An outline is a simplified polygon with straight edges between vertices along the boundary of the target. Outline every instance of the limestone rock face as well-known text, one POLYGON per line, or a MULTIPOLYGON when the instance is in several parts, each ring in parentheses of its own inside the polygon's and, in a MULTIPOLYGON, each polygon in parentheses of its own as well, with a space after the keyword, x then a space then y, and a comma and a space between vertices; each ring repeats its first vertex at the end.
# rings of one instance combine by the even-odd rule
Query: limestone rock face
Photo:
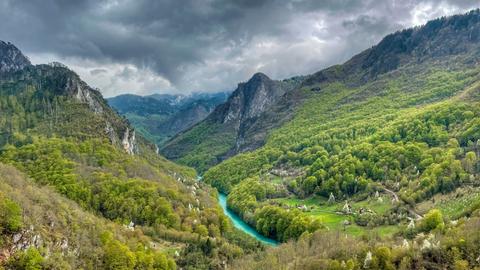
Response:
MULTIPOLYGON (((164 144, 160 150, 168 159, 179 159, 192 153, 198 153, 204 151, 201 145, 214 145, 221 140, 221 147, 216 148, 211 152, 202 153, 194 157, 191 166, 208 163, 210 167, 235 154, 256 149, 264 144, 269 131, 279 126, 293 117, 294 108, 302 101, 303 93, 297 94, 294 90, 301 85, 304 78, 300 76, 282 80, 273 80, 262 73, 255 73, 248 81, 240 83, 225 102, 219 105, 202 121, 193 127, 178 134, 164 144)), ((197 167, 198 171, 205 169, 197 167)))
MULTIPOLYGON (((236 136, 235 144, 226 156, 228 156, 248 150, 253 150, 261 144, 263 140, 263 135, 258 138, 253 138, 249 133, 258 122, 264 122, 263 120, 259 120, 265 113, 270 111, 274 105, 278 103, 281 98, 289 91, 293 88, 294 84, 288 83, 271 79, 263 73, 256 73, 246 82, 238 84, 238 87, 224 104, 220 105, 213 111, 209 117, 214 122, 224 124, 222 125, 232 127, 236 136)), ((258 135, 262 132, 253 132, 258 135)))
POLYGON ((137 154, 137 147, 135 135, 135 131, 128 128, 127 128, 123 136, 122 143, 123 148, 127 154, 134 155, 136 152, 137 154))
POLYGON ((235 123, 236 128, 239 129, 243 120, 258 117, 282 96, 286 90, 280 82, 272 80, 263 73, 256 73, 248 82, 239 84, 237 88, 231 95, 226 103, 218 107, 217 113, 221 119, 221 122, 226 123, 232 122, 235 123))
POLYGON ((92 89, 85 82, 81 81, 78 76, 72 76, 67 79, 65 86, 65 90, 73 95, 80 102, 88 104, 91 110, 97 113, 102 113, 103 109, 101 105, 97 100, 92 97, 92 89))

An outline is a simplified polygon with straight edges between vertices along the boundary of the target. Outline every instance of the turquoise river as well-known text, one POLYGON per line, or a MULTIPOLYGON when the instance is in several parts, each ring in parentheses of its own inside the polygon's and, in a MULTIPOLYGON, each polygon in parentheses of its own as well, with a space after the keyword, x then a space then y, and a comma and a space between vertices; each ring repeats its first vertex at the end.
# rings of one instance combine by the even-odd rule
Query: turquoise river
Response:
POLYGON ((278 245, 278 242, 272 239, 266 237, 257 232, 257 231, 246 223, 237 215, 227 208, 227 197, 225 194, 219 193, 219 203, 221 206, 225 214, 229 217, 236 228, 250 235, 265 244, 269 245, 274 246, 278 245))

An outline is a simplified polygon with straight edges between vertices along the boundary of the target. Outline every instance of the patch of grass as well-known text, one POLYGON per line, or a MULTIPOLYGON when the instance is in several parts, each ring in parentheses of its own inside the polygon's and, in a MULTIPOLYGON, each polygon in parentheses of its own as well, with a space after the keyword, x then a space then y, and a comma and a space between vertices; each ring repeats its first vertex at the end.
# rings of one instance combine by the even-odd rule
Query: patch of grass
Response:
POLYGON ((323 204, 327 201, 322 197, 317 196, 313 196, 305 199, 302 199, 294 197, 282 198, 275 199, 275 201, 285 204, 289 206, 298 206, 305 205, 308 207, 315 206, 313 207, 318 206, 323 204))
POLYGON ((279 176, 271 176, 269 180, 271 182, 275 184, 280 184, 284 183, 284 178, 283 178, 279 176))
POLYGON ((352 207, 355 208, 353 209, 362 207, 364 208, 368 208, 372 210, 378 214, 381 215, 385 214, 388 210, 390 210, 392 206, 391 199, 389 196, 381 196, 383 202, 379 202, 379 201, 374 199, 370 200, 366 200, 352 203, 352 207))
POLYGON ((381 237, 386 237, 394 234, 398 232, 399 231, 399 227, 396 225, 387 225, 385 226, 380 226, 373 229, 373 231, 374 231, 378 232, 381 237))
MULTIPOLYGON (((319 220, 331 231, 339 231, 343 232, 344 228, 342 223, 346 220, 350 221, 351 225, 346 226, 345 233, 352 236, 360 236, 372 232, 376 232, 379 236, 384 237, 391 235, 398 231, 397 226, 381 226, 373 228, 369 228, 356 225, 353 221, 353 217, 348 215, 339 214, 335 212, 342 210, 344 202, 338 202, 334 204, 328 204, 326 198, 319 196, 311 196, 311 197, 303 199, 293 197, 285 198, 279 198, 272 200, 274 201, 291 207, 302 206, 313 207, 313 209, 306 212, 305 213, 319 220)), ((354 209, 364 208, 368 208, 381 215, 387 212, 392 206, 388 196, 382 196, 384 202, 379 202, 376 200, 366 200, 350 203, 354 209)))

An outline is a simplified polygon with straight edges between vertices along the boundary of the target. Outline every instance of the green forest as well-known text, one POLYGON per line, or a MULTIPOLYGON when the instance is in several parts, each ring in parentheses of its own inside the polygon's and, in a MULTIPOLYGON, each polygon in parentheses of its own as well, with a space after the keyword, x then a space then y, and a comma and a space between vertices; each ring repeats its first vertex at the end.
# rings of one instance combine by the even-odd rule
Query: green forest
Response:
MULTIPOLYGON (((67 81, 78 79, 77 75, 63 67, 40 66, 41 71, 55 77, 50 80, 38 75, 37 66, 10 76, 29 78, 16 83, 11 80, 1 80, 0 86, 1 130, 1 140, 0 162, 31 190, 47 188, 49 193, 54 192, 76 204, 75 211, 82 212, 74 217, 59 218, 68 223, 62 230, 83 231, 82 215, 95 216, 88 226, 100 227, 95 233, 85 232, 85 239, 77 239, 71 249, 76 250, 85 245, 99 251, 94 257, 72 252, 59 269, 177 269, 177 265, 194 266, 198 264, 200 268, 208 268, 221 264, 223 260, 236 257, 260 248, 256 241, 235 231, 216 202, 216 192, 207 185, 195 181, 196 174, 193 169, 175 164, 156 154, 152 144, 140 137, 137 142, 138 154, 128 155, 121 146, 122 130, 129 128, 129 123, 109 108, 101 97, 97 97, 95 111, 89 106, 74 99, 66 89, 63 94, 55 76, 67 76, 67 81), (86 125, 84 119, 90 119, 86 125)), ((2 179, 11 190, 1 194, 2 236, 1 246, 7 248, 11 245, 13 253, 3 266, 8 269, 50 269, 58 259, 66 256, 62 246, 67 245, 73 236, 65 235, 63 241, 48 224, 38 224, 31 219, 27 226, 22 220, 25 216, 26 207, 37 207, 34 198, 22 205, 13 200, 15 189, 10 179, 12 175, 2 173, 2 179), (17 251, 15 239, 24 235, 38 233, 38 242, 27 243, 17 251)), ((49 219, 49 203, 40 203, 36 215, 49 219)), ((69 208, 57 211, 71 211, 69 208)))
MULTIPOLYGON (((387 195, 385 201, 396 200, 386 213, 356 213, 350 216, 358 226, 377 227, 396 224, 403 220, 393 217, 405 214, 417 204, 430 199, 436 194, 446 194, 454 191, 461 186, 478 184, 478 170, 479 138, 478 120, 479 116, 477 70, 445 73, 441 71, 429 70, 424 74, 419 74, 417 78, 429 78, 424 85, 414 80, 385 80, 359 88, 350 89, 338 84, 327 86, 325 92, 314 97, 302 107, 294 120, 271 135, 266 146, 254 152, 239 155, 220 164, 205 173, 205 181, 228 194, 228 205, 265 235, 284 241, 292 238, 296 239, 304 232, 320 227, 307 211, 285 211, 285 204, 275 198, 285 197, 296 198, 299 205, 305 198, 317 198, 321 205, 338 204, 337 210, 341 211, 345 201, 350 201, 352 205, 367 201, 381 193, 387 195), (361 94, 379 85, 389 85, 382 98, 375 96, 346 103, 341 99, 361 94), (414 87, 415 95, 402 95, 399 90, 414 87), (298 225, 294 233, 281 222, 287 221, 290 226, 298 225), (431 101, 422 106, 424 100, 431 101), (324 103, 328 99, 332 104, 324 103)), ((463 209, 463 215, 472 213, 478 205, 463 209)))
MULTIPOLYGON (((287 250, 274 250, 259 258, 252 257, 240 260, 239 269, 264 269, 273 267, 291 269, 436 269, 435 265, 449 265, 454 269, 473 269, 477 264, 476 247, 478 243, 479 185, 480 155, 479 102, 480 87, 478 68, 467 61, 478 54, 467 54, 454 57, 440 57, 413 65, 407 65, 363 83, 358 83, 357 73, 340 80, 307 83, 297 91, 309 97, 296 111, 294 118, 280 128, 270 133, 264 146, 254 151, 236 155, 209 169, 204 175, 204 180, 228 195, 228 206, 263 235, 288 243, 283 247, 287 250), (327 254, 319 250, 333 250, 327 254)), ((347 65, 330 68, 340 73, 347 65)))

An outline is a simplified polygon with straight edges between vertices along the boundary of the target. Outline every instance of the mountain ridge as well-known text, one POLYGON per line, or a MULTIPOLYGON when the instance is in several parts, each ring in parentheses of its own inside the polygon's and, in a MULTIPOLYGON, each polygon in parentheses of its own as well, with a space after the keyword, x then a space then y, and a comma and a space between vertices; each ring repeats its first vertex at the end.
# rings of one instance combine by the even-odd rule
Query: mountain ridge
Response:
MULTIPOLYGON (((206 135, 200 130, 221 129, 223 127, 215 127, 223 116, 223 111, 215 110, 209 118, 218 118, 217 122, 213 121, 208 122, 208 117, 197 130, 191 129, 178 135, 170 140, 161 150, 167 157, 203 171, 208 167, 238 153, 255 150, 263 145, 271 130, 280 126, 291 119, 293 112, 310 96, 302 89, 309 88, 311 92, 323 92, 323 85, 334 82, 343 83, 350 86, 360 86, 369 81, 396 71, 401 66, 417 64, 432 58, 441 59, 474 51, 474 45, 480 36, 480 28, 474 26, 478 25, 478 15, 480 11, 476 9, 466 14, 439 18, 428 22, 423 26, 415 27, 399 31, 386 36, 376 45, 359 53, 341 65, 333 65, 310 75, 301 77, 294 87, 288 91, 271 106, 271 110, 266 110, 257 116, 246 121, 236 136, 223 133, 229 139, 223 139, 220 143, 224 145, 221 150, 215 151, 211 154, 203 154, 197 155, 193 152, 205 152, 202 147, 194 146, 193 142, 202 142, 211 145, 205 137, 209 136, 216 140, 215 136, 210 133, 206 135), (206 158, 211 160, 207 165, 201 160, 206 158)), ((472 66, 476 64, 470 60, 463 64, 472 66)))
POLYGON ((122 95, 107 99, 108 103, 120 113, 129 119, 141 134, 160 147, 168 139, 177 133, 185 130, 207 117, 217 105, 225 100, 227 96, 227 92, 220 92, 218 93, 195 93, 187 95, 154 94, 149 96, 127 95, 122 95))
POLYGON ((379 43, 365 50, 354 56, 341 65, 334 65, 319 71, 311 75, 305 80, 304 85, 306 86, 318 83, 337 80, 343 77, 347 77, 351 74, 355 74, 360 82, 367 80, 396 69, 400 66, 412 62, 420 63, 422 61, 431 57, 439 57, 464 53, 468 51, 468 47, 480 40, 480 32, 478 27, 473 27, 479 23, 478 16, 480 9, 475 9, 465 14, 443 17, 428 21, 425 25, 413 27, 397 31, 384 37, 379 43), (457 37, 453 39, 448 36, 453 33, 457 37))
POLYGON ((478 143, 480 136, 478 125, 479 109, 478 90, 480 71, 477 64, 480 58, 480 43, 471 33, 480 31, 480 10, 475 10, 466 14, 435 20, 422 27, 395 33, 382 40, 380 44, 357 55, 343 65, 337 65, 308 76, 301 86, 291 91, 292 95, 304 95, 292 119, 270 133, 264 145, 254 150, 236 155, 208 169, 203 175, 204 180, 228 195, 226 204, 247 222, 268 237, 283 241, 293 238, 300 239, 315 228, 317 222, 323 222, 326 231, 333 230, 350 237, 365 236, 372 230, 389 237, 416 241, 425 230, 423 222, 436 214, 439 223, 449 219, 464 219, 480 209, 478 202, 478 143), (302 229, 297 232, 286 225, 301 221, 302 229), (410 39, 421 40, 409 49, 401 44, 410 44, 410 39), (377 59, 372 64, 367 61, 369 55, 377 59), (424 39, 414 33, 428 33, 424 39), (391 225, 394 232, 384 233, 391 225), (395 52, 390 45, 400 47, 395 52))
MULTIPOLYGON (((273 80, 263 73, 256 73, 246 82, 239 83, 226 102, 217 106, 213 112, 201 122, 187 130, 178 134, 165 144, 159 151, 170 159, 177 160, 183 159, 192 148, 199 152, 200 159, 194 158, 190 161, 184 162, 202 171, 207 167, 215 164, 237 153, 248 150, 250 145, 243 143, 251 139, 259 145, 264 140, 266 133, 261 134, 256 133, 257 136, 244 137, 252 127, 264 112, 268 110, 288 92, 290 91, 303 80, 303 77, 296 77, 281 81, 273 80), (201 146, 192 145, 188 140, 199 130, 206 128, 205 132, 201 131, 200 132, 202 138, 207 138, 217 133, 223 142, 217 145, 201 146), (207 151, 212 153, 205 161, 204 158, 207 151)), ((273 128, 277 122, 265 128, 266 129, 273 128)), ((195 138, 194 141, 200 141, 203 139, 195 138)), ((282 120, 288 120, 287 116, 282 120)))
MULTIPOLYGON (((38 86, 40 88, 49 89, 45 92, 30 93, 19 85, 17 89, 8 90, 7 93, 14 94, 18 91, 22 91, 31 95, 28 102, 32 102, 32 106, 44 106, 40 104, 33 105, 35 99, 42 99, 47 107, 43 107, 44 114, 39 117, 44 119, 39 124, 45 128, 48 121, 51 129, 61 133, 70 131, 66 130, 62 130, 61 126, 54 125, 60 115, 61 108, 56 107, 58 104, 57 98, 61 97, 65 99, 71 98, 77 101, 79 106, 86 106, 97 118, 101 125, 100 129, 95 128, 91 130, 92 134, 106 135, 113 144, 123 148, 132 155, 138 151, 136 144, 134 129, 123 119, 117 116, 107 104, 99 91, 89 87, 86 83, 82 81, 76 73, 65 67, 53 65, 29 65, 20 70, 2 74, 2 86, 8 89, 12 86, 10 82, 21 81, 26 85, 29 84, 38 86)), ((74 115, 63 115, 68 118, 75 117, 74 115)), ((81 120, 77 118, 74 120, 81 120)))

